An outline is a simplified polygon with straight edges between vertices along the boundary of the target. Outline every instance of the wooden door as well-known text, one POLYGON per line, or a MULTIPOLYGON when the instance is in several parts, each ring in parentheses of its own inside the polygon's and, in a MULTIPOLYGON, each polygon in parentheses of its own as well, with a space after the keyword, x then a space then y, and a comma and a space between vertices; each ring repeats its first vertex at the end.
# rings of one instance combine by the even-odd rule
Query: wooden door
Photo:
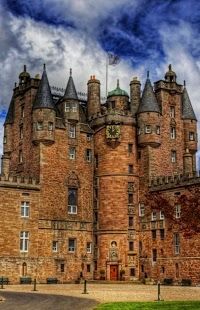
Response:
POLYGON ((110 280, 118 280, 118 265, 110 265, 110 280))

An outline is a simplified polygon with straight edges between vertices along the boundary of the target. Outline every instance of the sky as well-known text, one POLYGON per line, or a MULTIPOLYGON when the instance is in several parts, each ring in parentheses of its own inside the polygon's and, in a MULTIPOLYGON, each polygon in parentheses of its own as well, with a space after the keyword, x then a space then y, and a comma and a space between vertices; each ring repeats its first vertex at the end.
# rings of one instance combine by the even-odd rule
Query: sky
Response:
POLYGON ((94 74, 101 82, 101 94, 105 97, 105 88, 106 62, 107 52, 112 52, 120 57, 120 63, 115 66, 109 66, 108 90, 115 89, 117 79, 121 80, 119 86, 129 92, 129 83, 134 76, 138 76, 144 86, 147 70, 149 70, 152 83, 163 78, 169 63, 177 75, 177 82, 183 84, 183 80, 186 80, 187 89, 197 117, 200 120, 200 105, 199 101, 200 87, 200 0, 52 0, 0 0, 0 133, 0 154, 2 153, 3 125, 15 82, 18 82, 18 77, 25 63, 32 78, 38 73, 42 74, 43 63, 46 63, 48 77, 51 85, 65 88, 69 75, 69 68, 73 69, 73 77, 77 91, 86 92, 88 78, 94 74))

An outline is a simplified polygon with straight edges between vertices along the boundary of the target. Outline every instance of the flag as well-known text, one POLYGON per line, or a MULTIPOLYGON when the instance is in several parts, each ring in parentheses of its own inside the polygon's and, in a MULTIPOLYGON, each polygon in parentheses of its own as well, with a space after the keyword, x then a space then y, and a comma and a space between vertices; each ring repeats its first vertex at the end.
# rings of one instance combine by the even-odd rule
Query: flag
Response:
POLYGON ((120 61, 120 57, 119 56, 114 54, 115 53, 109 52, 108 53, 108 65, 117 65, 120 61))

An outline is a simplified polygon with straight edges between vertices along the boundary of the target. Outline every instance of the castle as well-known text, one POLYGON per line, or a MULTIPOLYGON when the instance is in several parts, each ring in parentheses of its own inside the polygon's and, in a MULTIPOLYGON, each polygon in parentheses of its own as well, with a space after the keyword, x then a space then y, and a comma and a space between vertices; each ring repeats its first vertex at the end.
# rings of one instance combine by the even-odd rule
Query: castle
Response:
POLYGON ((109 92, 105 101, 101 103, 100 82, 95 76, 91 76, 87 84, 88 89, 87 98, 83 99, 77 93, 71 71, 65 91, 63 96, 52 94, 45 67, 41 79, 37 76, 32 78, 24 65, 24 70, 19 76, 19 83, 15 85, 4 126, 2 169, 0 179, 0 271, 0 276, 9 277, 10 283, 19 283, 21 278, 31 277, 41 283, 45 283, 47 278, 57 278, 61 283, 76 280, 82 276, 87 279, 96 279, 137 281, 145 278, 157 281, 169 278, 178 283, 183 279, 191 279, 192 283, 200 283, 200 241, 197 235, 187 240, 177 229, 169 229, 164 205, 160 212, 152 211, 149 216, 144 198, 147 192, 161 191, 174 199, 176 217, 181 218, 181 208, 176 203, 176 197, 194 183, 199 187, 200 181, 196 176, 197 120, 186 87, 177 83, 175 74, 170 64, 163 80, 156 81, 153 88, 148 75, 141 95, 141 82, 135 77, 130 83, 130 95, 121 89, 118 80, 116 89, 109 92))

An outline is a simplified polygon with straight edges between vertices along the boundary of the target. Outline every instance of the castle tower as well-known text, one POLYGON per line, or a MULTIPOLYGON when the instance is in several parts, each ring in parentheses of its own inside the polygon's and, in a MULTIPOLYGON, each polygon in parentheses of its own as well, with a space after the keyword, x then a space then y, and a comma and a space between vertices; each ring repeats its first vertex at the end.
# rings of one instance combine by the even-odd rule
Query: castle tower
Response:
POLYGON ((10 103, 7 115, 5 120, 4 127, 4 131, 3 150, 2 160, 1 169, 1 174, 9 176, 9 171, 10 157, 12 150, 12 127, 14 115, 14 96, 13 96, 10 103))
POLYGON ((87 84, 88 86, 88 93, 87 110, 87 114, 89 118, 93 115, 97 114, 97 113, 101 112, 100 94, 100 81, 96 79, 94 75, 90 77, 90 79, 87 84))
POLYGON ((46 72, 45 65, 44 66, 44 70, 42 76, 36 96, 33 105, 33 134, 32 139, 35 144, 39 144, 37 143, 42 142, 45 144, 50 144, 54 142, 55 137, 55 118, 56 114, 55 107, 52 96, 46 72))
POLYGON ((133 113, 134 117, 138 109, 140 102, 141 85, 140 81, 136 79, 138 78, 136 77, 134 77, 130 83, 130 97, 131 109, 132 115, 133 113))
POLYGON ((119 80, 117 80, 117 87, 112 91, 108 92, 107 100, 108 108, 108 109, 112 109, 120 111, 128 111, 128 103, 129 97, 126 91, 122 90, 119 85, 119 80))
POLYGON ((155 96, 149 77, 149 72, 147 75, 147 79, 145 85, 142 95, 141 103, 140 104, 137 112, 138 126, 138 145, 141 147, 149 146, 153 147, 157 147, 160 146, 161 142, 160 135, 160 118, 161 112, 160 107, 155 96))
POLYGON ((182 97, 182 115, 184 130, 184 135, 185 149, 189 151, 187 151, 187 156, 185 154, 186 158, 184 159, 184 163, 186 159, 187 158, 189 158, 189 152, 191 155, 192 159, 191 163, 192 167, 189 168, 187 163, 188 168, 184 167, 184 170, 187 171, 189 170, 189 172, 196 171, 196 161, 197 141, 197 121, 190 99, 186 88, 185 81, 184 83, 184 87, 182 97))

